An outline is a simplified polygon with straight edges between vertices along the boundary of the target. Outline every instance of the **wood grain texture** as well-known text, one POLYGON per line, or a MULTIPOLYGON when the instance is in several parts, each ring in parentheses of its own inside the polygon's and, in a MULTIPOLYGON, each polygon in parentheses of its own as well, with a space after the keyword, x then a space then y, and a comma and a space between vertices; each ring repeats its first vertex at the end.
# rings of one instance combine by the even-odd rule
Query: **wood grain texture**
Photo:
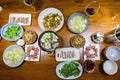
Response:
MULTIPOLYGON (((10 13, 28 13, 32 14, 32 25, 30 26, 24 26, 24 29, 27 30, 32 30, 36 31, 39 36, 41 32, 44 32, 39 28, 38 21, 38 16, 42 10, 49 7, 53 7, 57 8, 63 12, 65 20, 63 27, 58 33, 62 39, 62 47, 69 47, 70 45, 69 41, 71 37, 75 35, 68 30, 67 25, 67 20, 70 15, 75 12, 78 12, 85 13, 85 8, 88 3, 93 0, 83 0, 77 3, 72 0, 37 0, 36 5, 37 9, 36 13, 33 13, 32 8, 24 5, 23 0, 4 0, 0 0, 0 5, 4 6, 3 7, 3 11, 1 12, 0 13, 0 28, 7 23, 8 23, 8 18, 10 13)), ((2 39, 0 42, 0 80, 60 80, 60 78, 58 78, 55 72, 56 67, 59 62, 56 62, 54 57, 50 57, 47 55, 43 53, 41 53, 41 57, 39 62, 29 62, 25 61, 22 65, 16 68, 10 68, 5 65, 2 58, 3 52, 5 49, 7 47, 13 44, 17 44, 14 42, 9 42, 2 39)), ((105 33, 105 34, 108 33, 114 29, 113 25, 116 23, 120 22, 120 15, 119 18, 117 21, 112 21, 112 17, 117 14, 120 14, 120 0, 98 0, 100 4, 101 7, 99 12, 94 16, 93 17, 89 17, 89 27, 87 31, 81 34, 86 38, 87 43, 93 43, 90 38, 91 34, 98 31, 105 33)), ((104 49, 109 46, 114 44, 107 44, 103 42, 103 43, 100 44, 100 50, 101 59, 100 61, 96 61, 97 66, 96 67, 95 72, 89 74, 85 72, 83 72, 82 76, 75 80, 116 80, 120 80, 120 69, 115 75, 111 76, 107 75, 103 72, 102 65, 102 64, 106 59, 104 56, 104 49)), ((78 61, 82 64, 83 63, 83 59, 78 61)), ((118 66, 120 67, 120 61, 117 61, 118 66)))

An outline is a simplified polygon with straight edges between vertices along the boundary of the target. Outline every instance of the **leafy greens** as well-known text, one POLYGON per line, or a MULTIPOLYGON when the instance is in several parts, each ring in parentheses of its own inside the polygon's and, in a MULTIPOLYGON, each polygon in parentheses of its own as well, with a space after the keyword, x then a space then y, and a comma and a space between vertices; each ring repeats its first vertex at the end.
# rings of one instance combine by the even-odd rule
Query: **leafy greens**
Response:
POLYGON ((78 68, 79 65, 75 62, 71 62, 69 63, 67 65, 67 63, 63 65, 61 69, 60 68, 59 73, 65 77, 66 78, 71 76, 75 76, 75 77, 79 75, 80 71, 78 68))
POLYGON ((8 27, 8 28, 5 32, 5 36, 12 39, 18 36, 21 32, 21 28, 18 26, 12 26, 8 27))

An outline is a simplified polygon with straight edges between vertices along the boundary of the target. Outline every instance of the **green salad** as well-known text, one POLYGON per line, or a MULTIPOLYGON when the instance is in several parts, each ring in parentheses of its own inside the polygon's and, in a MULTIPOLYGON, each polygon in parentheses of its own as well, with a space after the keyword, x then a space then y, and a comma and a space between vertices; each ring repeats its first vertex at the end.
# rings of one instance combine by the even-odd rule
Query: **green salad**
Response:
POLYGON ((5 37, 7 37, 11 39, 13 39, 18 36, 21 32, 21 28, 18 26, 15 25, 13 26, 8 27, 6 31, 5 32, 5 37))
POLYGON ((65 77, 66 78, 71 76, 75 76, 75 77, 79 75, 80 71, 78 68, 79 64, 78 64, 75 62, 72 62, 68 63, 67 65, 67 63, 63 65, 61 69, 60 68, 59 73, 65 77))

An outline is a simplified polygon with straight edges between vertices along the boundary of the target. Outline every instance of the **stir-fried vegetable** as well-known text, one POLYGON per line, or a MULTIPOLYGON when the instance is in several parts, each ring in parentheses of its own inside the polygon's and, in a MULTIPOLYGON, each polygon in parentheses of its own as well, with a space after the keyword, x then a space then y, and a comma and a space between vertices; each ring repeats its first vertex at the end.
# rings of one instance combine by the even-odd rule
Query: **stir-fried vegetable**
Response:
POLYGON ((43 20, 43 24, 45 28, 45 29, 52 30, 58 26, 58 24, 59 26, 62 20, 62 16, 57 13, 50 13, 44 17, 43 20))
POLYGON ((79 65, 75 62, 71 62, 67 64, 64 64, 62 67, 59 71, 59 73, 65 77, 66 78, 71 76, 75 76, 75 77, 79 75, 80 71, 78 68, 79 65))
POLYGON ((12 26, 8 27, 8 28, 5 33, 5 37, 7 37, 11 39, 12 39, 18 36, 21 32, 21 28, 18 26, 12 26))

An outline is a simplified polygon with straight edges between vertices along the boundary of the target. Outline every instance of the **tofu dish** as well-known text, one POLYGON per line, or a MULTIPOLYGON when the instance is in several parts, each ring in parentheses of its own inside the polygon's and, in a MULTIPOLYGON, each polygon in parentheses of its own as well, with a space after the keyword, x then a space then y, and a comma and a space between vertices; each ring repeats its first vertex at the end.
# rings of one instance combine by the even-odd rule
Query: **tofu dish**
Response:
POLYGON ((60 40, 58 36, 55 32, 51 31, 47 31, 45 32, 44 32, 40 35, 39 42, 40 47, 45 51, 50 52, 54 50, 59 46, 60 40))

